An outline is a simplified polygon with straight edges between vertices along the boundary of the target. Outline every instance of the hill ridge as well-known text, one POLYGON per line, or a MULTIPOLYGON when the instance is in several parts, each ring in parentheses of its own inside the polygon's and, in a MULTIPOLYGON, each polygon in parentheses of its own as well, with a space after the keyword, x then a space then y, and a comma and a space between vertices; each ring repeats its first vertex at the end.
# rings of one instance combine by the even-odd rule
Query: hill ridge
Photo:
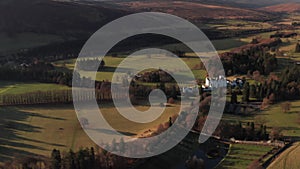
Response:
POLYGON ((260 10, 264 10, 270 12, 300 12, 300 2, 290 2, 288 3, 283 3, 276 5, 269 6, 262 8, 260 8, 260 10))

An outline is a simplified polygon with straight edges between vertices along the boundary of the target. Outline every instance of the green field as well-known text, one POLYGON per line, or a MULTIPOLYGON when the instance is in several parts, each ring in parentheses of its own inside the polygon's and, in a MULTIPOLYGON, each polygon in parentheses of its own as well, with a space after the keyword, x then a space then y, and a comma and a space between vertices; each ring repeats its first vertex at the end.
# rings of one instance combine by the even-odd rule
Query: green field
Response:
POLYGON ((11 94, 21 94, 40 91, 45 91, 60 90, 71 89, 68 87, 63 85, 53 84, 42 83, 32 82, 26 83, 20 82, 2 81, 0 83, 0 95, 11 94))
MULTIPOLYGON (((230 50, 231 49, 242 46, 243 45, 247 44, 246 42, 242 41, 238 38, 228 38, 224 39, 212 40, 211 42, 216 50, 221 52, 230 50)), ((181 45, 177 44, 171 44, 169 45, 165 45, 164 48, 168 50, 172 50, 176 49, 178 50, 182 50, 184 51, 188 49, 181 47, 181 45)))
POLYGON ((299 137, 300 135, 300 123, 299 125, 298 121, 300 118, 299 111, 300 113, 300 100, 296 100, 298 101, 291 101, 290 103, 292 104, 291 108, 288 112, 284 113, 281 107, 281 103, 279 103, 272 105, 268 108, 262 111, 250 113, 250 114, 243 116, 242 115, 224 114, 223 115, 222 119, 229 122, 245 122, 243 123, 255 121, 258 117, 261 119, 265 119, 268 130, 271 130, 271 128, 276 127, 283 129, 282 134, 285 136, 294 136, 299 137))
MULTIPOLYGON (((78 120, 74 110, 73 105, 42 105, 40 106, 28 106, 6 107, 1 107, 0 110, 1 117, 0 122, 0 163, 9 160, 14 157, 18 158, 19 156, 30 155, 42 155, 49 156, 53 148, 63 151, 67 151, 71 149, 77 150, 81 147, 85 147, 94 146, 94 144, 84 132, 78 122, 78 120)), ((101 112, 109 123, 118 131, 126 133, 130 133, 133 135, 141 133, 160 124, 168 121, 169 117, 177 113, 178 113, 178 106, 174 105, 166 108, 165 112, 157 119, 150 123, 141 124, 131 123, 119 114, 115 108, 111 108, 111 105, 101 106, 101 112)), ((142 106, 137 106, 137 109, 142 110, 148 109, 148 107, 142 106)))
MULTIPOLYGON (((103 80, 107 80, 111 81, 113 75, 115 70, 118 66, 125 58, 126 57, 119 57, 105 56, 104 61, 107 68, 103 71, 97 72, 96 77, 96 81, 97 80, 101 81, 103 80)), ((199 65, 201 61, 198 56, 189 56, 191 57, 181 58, 191 69, 196 79, 204 79, 206 75, 207 74, 205 70, 200 70, 195 68, 195 66, 199 65)), ((71 59, 69 60, 61 60, 53 63, 57 68, 58 69, 66 71, 73 71, 76 60, 75 59, 71 59)), ((89 71, 81 71, 82 74, 88 77, 92 77, 93 72, 89 71)), ((128 72, 123 72, 125 73, 118 73, 118 76, 122 77, 121 76, 127 73, 128 72)), ((184 76, 187 74, 184 72, 179 72, 180 75, 184 76)), ((124 67, 124 69, 131 69, 131 67, 124 67)), ((162 59, 160 58, 155 58, 155 57, 152 59, 162 59)), ((95 79, 95 78, 91 78, 94 79, 95 79)))
POLYGON ((298 142, 283 152, 276 160, 276 161, 271 164, 268 168, 269 169, 299 169, 300 163, 299 159, 300 159, 299 155, 300 153, 300 142, 298 142))
POLYGON ((273 149, 273 147, 263 146, 252 145, 240 144, 232 144, 230 147, 229 151, 225 158, 224 159, 217 168, 218 169, 245 169, 253 161, 257 159, 268 152, 269 151, 273 149))
POLYGON ((91 146, 93 144, 82 130, 77 120, 74 110, 71 109, 71 106, 60 106, 50 105, 48 106, 37 106, 15 107, 1 107, 0 111, 1 115, 0 126, 1 139, 0 140, 0 162, 2 162, 12 159, 10 158, 26 155, 37 155, 35 154, 49 156, 52 149, 55 148, 67 151, 71 148, 77 148, 81 146, 91 146))
POLYGON ((278 127, 283 129, 283 135, 286 136, 300 136, 300 125, 297 121, 299 120, 300 116, 299 117, 300 107, 300 100, 296 101, 289 102, 292 104, 291 109, 286 113, 284 113, 281 107, 280 103, 273 105, 269 108, 268 109, 257 114, 258 118, 259 117, 265 118, 268 121, 266 125, 269 127, 278 127))
POLYGON ((250 43, 253 39, 254 38, 270 38, 270 35, 272 35, 276 33, 276 31, 272 31, 274 32, 270 32, 262 33, 254 35, 241 38, 240 40, 244 42, 250 43))
POLYGON ((221 30, 249 30, 266 29, 272 27, 272 26, 270 23, 264 22, 244 21, 246 20, 233 20, 229 19, 227 20, 223 20, 222 23, 211 24, 207 24, 205 25, 209 28, 213 28, 221 30))
POLYGON ((246 44, 247 44, 247 43, 240 40, 236 38, 229 38, 229 39, 213 40, 212 43, 217 51, 223 51, 221 52, 227 51, 234 48, 242 46, 246 44))

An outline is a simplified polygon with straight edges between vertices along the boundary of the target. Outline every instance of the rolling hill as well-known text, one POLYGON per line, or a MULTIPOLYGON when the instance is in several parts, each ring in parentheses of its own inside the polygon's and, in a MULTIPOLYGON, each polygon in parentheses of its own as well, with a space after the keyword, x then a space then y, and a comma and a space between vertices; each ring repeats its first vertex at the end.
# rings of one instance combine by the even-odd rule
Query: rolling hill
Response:
MULTIPOLYGON (((232 6, 244 8, 257 8, 274 5, 283 3, 283 1, 281 0, 261 0, 257 1, 249 0, 183 0, 185 1, 203 3, 208 4, 223 5, 228 6, 232 6)), ((83 2, 105 2, 113 4, 113 3, 117 2, 128 1, 126 2, 135 1, 133 0, 74 0, 72 1, 83 2)), ((286 4, 287 3, 293 2, 297 2, 300 0, 284 0, 286 4)), ((69 0, 59 0, 62 1, 71 1, 69 0)))
POLYGON ((293 12, 300 12, 300 3, 296 3, 297 2, 293 3, 287 3, 276 5, 266 7, 262 8, 261 9, 261 10, 273 12, 284 12, 288 13, 293 12))
MULTIPOLYGON (((219 4, 227 4, 231 6, 243 7, 250 8, 257 8, 264 7, 268 6, 275 5, 283 3, 283 0, 261 0, 257 1, 249 0, 196 0, 199 1, 204 1, 213 2, 219 4)), ((297 2, 300 0, 284 0, 285 3, 297 2)))
POLYGON ((80 4, 73 2, 63 2, 47 0, 8 0, 0 3, 0 31, 5 32, 12 35, 16 33, 25 32, 45 33, 49 34, 68 35, 76 35, 97 30, 101 26, 107 22, 120 16, 124 15, 124 11, 109 8, 98 5, 97 6, 80 4))
POLYGON ((223 5, 218 5, 202 3, 198 2, 184 1, 174 1, 158 0, 153 1, 128 1, 120 2, 117 4, 124 6, 129 10, 140 11, 152 11, 163 12, 172 14, 177 15, 190 20, 194 20, 215 19, 250 19, 263 20, 270 17, 270 16, 262 11, 257 11, 250 9, 234 7, 223 5))

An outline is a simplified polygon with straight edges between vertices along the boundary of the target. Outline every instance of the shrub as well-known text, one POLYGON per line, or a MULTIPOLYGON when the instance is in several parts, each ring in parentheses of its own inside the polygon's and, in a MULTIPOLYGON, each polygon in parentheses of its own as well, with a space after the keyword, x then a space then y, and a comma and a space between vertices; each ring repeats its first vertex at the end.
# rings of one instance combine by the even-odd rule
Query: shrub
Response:
POLYGON ((168 100, 169 105, 170 104, 174 104, 175 102, 175 101, 171 96, 168 100))
POLYGON ((285 113, 286 113, 290 110, 291 106, 291 103, 289 102, 285 102, 281 104, 282 111, 285 113))

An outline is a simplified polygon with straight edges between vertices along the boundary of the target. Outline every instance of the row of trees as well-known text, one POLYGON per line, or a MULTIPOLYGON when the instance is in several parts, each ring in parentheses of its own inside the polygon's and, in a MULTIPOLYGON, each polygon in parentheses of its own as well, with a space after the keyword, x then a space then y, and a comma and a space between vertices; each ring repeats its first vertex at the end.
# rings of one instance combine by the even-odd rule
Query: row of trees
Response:
MULTIPOLYGON (((71 103, 74 101, 79 101, 83 102, 87 101, 91 101, 94 94, 93 90, 85 90, 80 92, 76 90, 72 96, 72 92, 71 88, 66 90, 59 90, 43 91, 33 92, 21 94, 11 94, 1 95, 0 98, 0 104, 3 105, 27 105, 38 104, 59 103, 71 103)), ((95 96, 96 100, 99 101, 108 101, 112 100, 112 96, 110 91, 95 90, 95 96)), ((128 98, 126 94, 118 93, 114 95, 114 98, 119 99, 121 99, 128 98)))
MULTIPOLYGON (((58 90, 42 91, 32 92, 21 94, 6 94, 0 96, 0 104, 5 105, 25 105, 55 103, 71 103, 75 100, 76 101, 91 101, 94 94, 94 91, 90 89, 86 89, 79 91, 79 90, 72 93, 72 89, 65 89, 63 90, 58 90)), ((149 95, 152 90, 156 88, 155 86, 152 87, 140 85, 135 86, 130 88, 130 96, 126 91, 122 92, 121 90, 113 95, 111 94, 110 87, 110 82, 96 82, 95 96, 96 100, 101 101, 111 101, 113 96, 116 99, 130 99, 133 104, 138 104, 135 102, 136 98, 145 98, 149 95)), ((167 87, 164 86, 162 89, 166 94, 168 98, 176 99, 180 89, 175 86, 171 86, 167 87)))
POLYGON ((177 99, 177 97, 180 93, 180 88, 175 84, 170 84, 160 83, 155 86, 144 85, 136 83, 131 83, 130 87, 129 88, 129 93, 134 96, 141 97, 148 97, 152 90, 157 89, 161 89, 167 96, 169 98, 177 99))
POLYGON ((71 150, 67 152, 60 152, 59 150, 53 149, 50 158, 42 157, 33 157, 35 156, 27 157, 21 157, 17 158, 10 162, 6 162, 1 168, 6 169, 113 169, 123 169, 132 166, 136 160, 122 157, 114 155, 101 149, 95 149, 92 147, 90 148, 81 149, 76 152, 71 150))
POLYGON ((160 82, 164 83, 169 82, 167 83, 175 82, 174 78, 169 74, 166 72, 162 70, 158 70, 154 71, 151 71, 142 73, 139 77, 135 77, 135 80, 143 82, 147 82, 154 83, 160 82))
MULTIPOLYGON (((91 79, 86 77, 82 76, 77 72, 74 73, 69 71, 60 71, 56 69, 55 68, 52 64, 43 62, 38 62, 29 65, 25 64, 24 64, 16 66, 17 65, 11 65, 7 64, 7 65, 0 66, 0 79, 2 80, 13 81, 19 81, 23 82, 30 81, 35 81, 43 83, 52 83, 69 86, 72 86, 72 81, 73 79, 76 85, 76 86, 73 87, 89 87, 93 84, 91 79)), ((103 82, 95 81, 96 88, 100 89, 101 85, 103 82)))
POLYGON ((53 66, 51 64, 43 63, 36 63, 38 64, 34 64, 25 66, 14 66, 8 65, 0 66, 0 79, 4 80, 13 81, 19 81, 23 82, 30 81, 36 81, 46 83, 53 83, 70 86, 72 85, 72 72, 63 72, 55 70, 53 66))
POLYGON ((51 157, 51 169, 94 169, 99 168, 103 169, 116 168, 120 168, 120 163, 122 163, 126 168, 126 160, 116 160, 119 158, 107 152, 103 151, 95 152, 95 150, 93 147, 91 148, 80 149, 78 152, 74 152, 71 150, 66 153, 62 153, 58 150, 54 149, 52 152, 51 157))
POLYGON ((10 57, 8 56, 1 58, 0 63, 14 62, 19 64, 23 63, 27 63, 28 64, 33 63, 35 59, 43 60, 49 62, 66 59, 75 58, 76 58, 86 40, 74 40, 72 41, 68 41, 57 43, 55 43, 39 47, 33 48, 35 49, 30 49, 17 52, 11 55, 10 57))

